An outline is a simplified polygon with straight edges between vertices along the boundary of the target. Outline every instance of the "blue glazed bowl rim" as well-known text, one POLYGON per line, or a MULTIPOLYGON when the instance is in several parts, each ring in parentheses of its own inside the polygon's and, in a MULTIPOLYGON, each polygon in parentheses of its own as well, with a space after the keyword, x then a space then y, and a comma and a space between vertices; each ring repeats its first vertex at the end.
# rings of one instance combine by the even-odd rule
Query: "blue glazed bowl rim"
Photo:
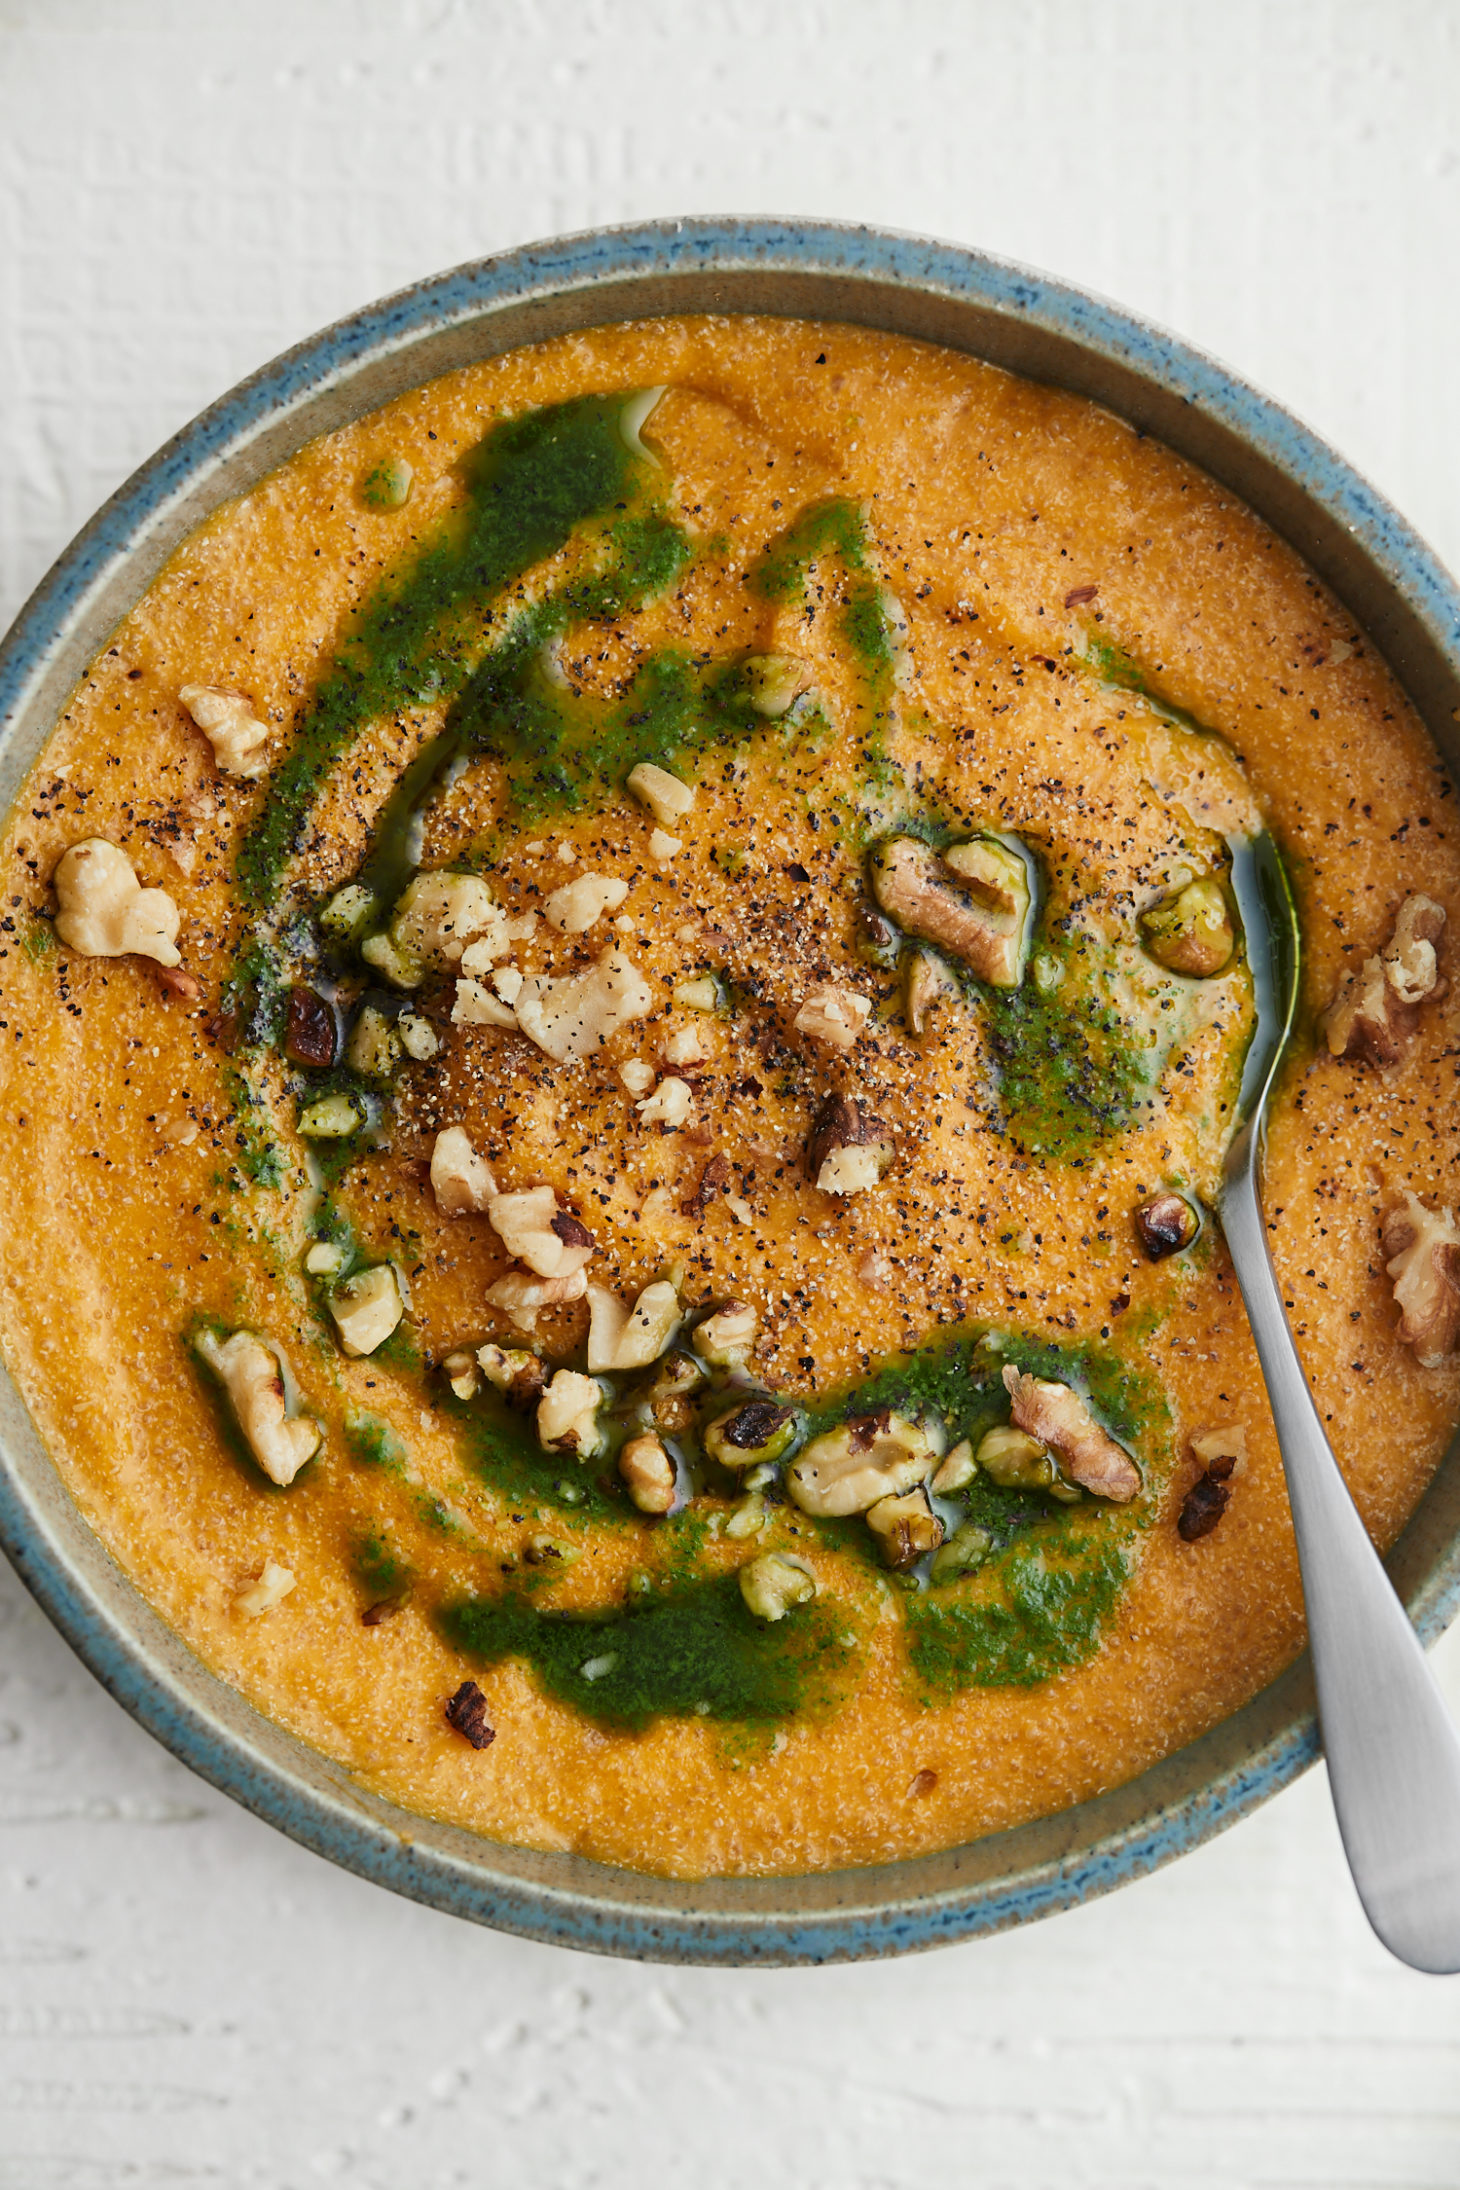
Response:
MULTIPOLYGON (((1086 290, 969 248, 892 231, 820 221, 702 217, 596 230, 523 247, 430 277, 340 320, 261 368, 197 417, 132 476, 73 541, 25 605, 0 650, 0 727, 13 723, 38 672, 82 610, 102 574, 133 554, 195 480, 272 419, 348 380, 353 370, 447 326, 468 326, 502 307, 579 290, 590 297, 677 273, 783 272, 831 276, 975 303, 1003 320, 1054 334, 1214 418, 1344 528, 1453 672, 1460 676, 1460 593, 1435 555, 1378 492, 1292 414, 1195 347, 1086 290)), ((609 1867, 578 1862, 560 1884, 490 1874, 495 1843, 480 1841, 478 1862, 425 1846, 391 1821, 428 1826, 386 1806, 332 1799, 272 1761, 238 1724, 189 1696, 84 1581, 9 1451, 0 1451, 0 1541, 41 1606, 111 1693, 190 1768, 302 1843, 359 1874, 437 1907, 542 1941, 663 1961, 812 1963, 912 1951, 1002 1929, 1106 1892, 1196 1846, 1293 1781, 1319 1753, 1310 1690, 1299 1672, 1287 1721, 1174 1805, 1161 1805, 1083 1848, 1027 1866, 1014 1878, 899 1897, 851 1894, 847 1908, 696 1913, 692 1888, 668 1881, 659 1907, 648 1879, 639 1906, 593 1891, 593 1878, 624 1879, 609 1867)), ((1460 1532, 1406 1594, 1422 1640, 1432 1641, 1460 1608, 1460 1532)), ((651 316, 664 305, 633 313, 615 306, 603 318, 651 316)), ((876 1880, 874 1870, 838 1878, 876 1880)), ((790 1902, 799 1881, 782 1880, 790 1902)))

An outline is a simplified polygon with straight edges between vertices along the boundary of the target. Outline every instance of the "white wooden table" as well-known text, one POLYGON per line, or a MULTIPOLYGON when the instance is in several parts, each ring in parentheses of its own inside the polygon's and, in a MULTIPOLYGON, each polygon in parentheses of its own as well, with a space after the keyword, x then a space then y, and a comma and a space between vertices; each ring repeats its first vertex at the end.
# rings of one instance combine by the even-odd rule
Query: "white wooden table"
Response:
MULTIPOLYGON (((344 310, 416 275, 538 234, 661 212, 805 210, 941 232, 1071 275, 1180 328, 1292 403, 1371 474, 1455 563, 1459 558, 1460 11, 1446 0, 1005 0, 475 0, 0 0, 0 622, 103 495, 169 432, 249 367, 344 310)), ((1111 1899, 1022 1933, 900 1965, 801 1973, 693 1974, 603 1963, 475 1932, 336 1873, 197 1784, 110 1703, 0 1566, 0 2190, 111 2190, 111 2185, 598 2190, 700 2182, 737 2190, 916 2190, 945 2181, 993 2190, 1453 2190, 1460 2181, 1460 1987, 1403 1972, 1372 1942, 1350 1895, 1320 1773, 1198 1856, 1111 1899)), ((1460 1707, 1460 1634, 1439 1655, 1460 1707)))

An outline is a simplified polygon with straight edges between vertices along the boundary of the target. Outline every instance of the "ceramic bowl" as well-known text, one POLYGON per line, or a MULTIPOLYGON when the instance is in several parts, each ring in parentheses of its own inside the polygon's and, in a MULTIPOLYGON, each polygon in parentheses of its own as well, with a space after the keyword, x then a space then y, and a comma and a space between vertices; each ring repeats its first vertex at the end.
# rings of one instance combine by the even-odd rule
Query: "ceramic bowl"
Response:
MULTIPOLYGON (((422 282, 319 333, 242 383, 160 450, 102 509, 42 582, 0 649, 0 801, 8 806, 80 673, 188 532, 307 442, 435 376, 513 347, 602 323, 673 312, 764 313, 851 321, 946 345, 1092 398, 1164 441, 1238 494, 1305 557, 1385 653, 1453 769, 1460 732, 1460 595, 1436 559, 1378 494, 1297 420, 1213 361, 1098 297, 974 251, 855 226, 709 218, 594 232, 512 252, 422 282)), ((1305 1658, 1218 1728, 1119 1789, 1048 1818, 941 1855, 814 1876, 682 1883, 487 1841, 395 1808, 261 1715, 208 1671, 140 1597, 74 1507, 9 1381, 0 1378, 0 1541, 43 1608, 114 1697, 191 1768, 307 1847, 381 1884, 456 1915, 542 1940, 640 1958, 731 1964, 816 1962, 902 1953, 1009 1927, 1103 1893, 1194 1847, 1294 1779, 1318 1754, 1310 1672, 1305 1658)), ((1388 1561, 1422 1638, 1433 1640, 1460 1603, 1460 1452, 1452 1451, 1388 1561)))

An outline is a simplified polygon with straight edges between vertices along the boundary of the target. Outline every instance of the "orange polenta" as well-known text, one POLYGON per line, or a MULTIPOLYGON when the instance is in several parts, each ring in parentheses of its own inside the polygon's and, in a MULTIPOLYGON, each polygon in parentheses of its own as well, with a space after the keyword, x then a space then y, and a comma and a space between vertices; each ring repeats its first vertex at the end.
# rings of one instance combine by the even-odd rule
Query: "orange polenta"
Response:
POLYGON ((1384 661, 1288 546, 1196 469, 1087 401, 879 331, 788 320, 685 318, 610 327, 470 366, 314 442, 187 540, 82 679, 6 824, 0 974, 0 1175, 4 1357, 87 1522, 190 1648, 263 1711, 404 1807, 501 1839, 682 1876, 810 1871, 939 1850, 1056 1810, 1125 1781, 1238 1708, 1300 1648, 1301 1596, 1273 1427, 1213 1208, 1257 1017, 1254 846, 1275 845, 1294 884, 1305 942, 1303 1030, 1273 1114, 1267 1177, 1272 1246, 1320 1410, 1372 1535, 1387 1545, 1419 1498, 1456 1422, 1460 1376, 1396 1309, 1380 1227, 1408 1193, 1443 1203, 1456 1152, 1457 994, 1399 997, 1390 1049, 1324 1041, 1319 1021, 1347 977, 1378 958, 1405 900, 1460 904, 1450 784, 1384 661))

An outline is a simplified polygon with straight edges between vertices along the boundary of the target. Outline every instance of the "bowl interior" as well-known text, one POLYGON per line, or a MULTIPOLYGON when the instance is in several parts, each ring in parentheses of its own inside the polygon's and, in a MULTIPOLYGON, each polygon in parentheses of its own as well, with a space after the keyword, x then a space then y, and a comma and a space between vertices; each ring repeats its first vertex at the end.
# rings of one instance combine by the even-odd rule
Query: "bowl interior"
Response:
MULTIPOLYGON (((224 499, 244 491, 305 443, 437 375, 505 350, 605 322, 677 312, 761 313, 853 321, 946 345, 1093 398, 1166 442, 1236 492, 1304 556, 1386 654, 1453 773, 1460 743, 1460 599, 1434 557, 1372 489, 1294 419, 1201 354, 1094 297, 973 252, 868 230, 800 223, 696 221, 595 233, 461 268, 371 307, 277 359, 195 421, 119 490, 41 584, 0 651, 0 800, 8 806, 80 674, 183 537, 224 499)), ((645 1957, 731 1963, 820 1961, 907 1951, 1028 1920, 1119 1884, 1207 1838, 1293 1778, 1318 1752, 1306 1657, 1221 1726, 1123 1788, 1050 1818, 939 1856, 809 1877, 681 1883, 490 1842, 390 1806, 259 1714, 205 1669, 132 1588, 73 1506, 8 1379, 0 1378, 0 1539, 45 1609, 116 1697, 195 1770, 316 1851, 413 1897, 482 1922, 580 1948, 645 1957)), ((1460 1450, 1453 1449, 1387 1563, 1423 1638, 1432 1640, 1460 1605, 1460 1450)))

